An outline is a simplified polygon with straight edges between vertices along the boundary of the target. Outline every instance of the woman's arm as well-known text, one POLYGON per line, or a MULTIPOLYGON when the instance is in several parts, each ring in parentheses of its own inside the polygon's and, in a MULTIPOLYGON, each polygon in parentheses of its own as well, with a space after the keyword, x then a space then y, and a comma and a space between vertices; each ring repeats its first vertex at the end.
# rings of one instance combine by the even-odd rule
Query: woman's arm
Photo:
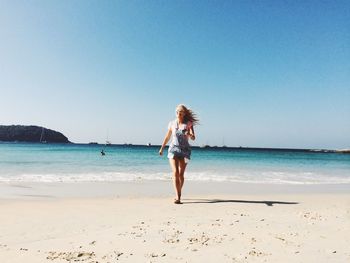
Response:
POLYGON ((164 139, 161 147, 159 151, 160 156, 161 155, 163 154, 163 150, 166 145, 168 142, 170 138, 172 133, 171 129, 170 128, 167 132, 167 133, 164 139))
POLYGON ((190 137, 192 141, 193 140, 194 142, 195 138, 195 134, 193 126, 191 126, 189 134, 189 139, 190 137))

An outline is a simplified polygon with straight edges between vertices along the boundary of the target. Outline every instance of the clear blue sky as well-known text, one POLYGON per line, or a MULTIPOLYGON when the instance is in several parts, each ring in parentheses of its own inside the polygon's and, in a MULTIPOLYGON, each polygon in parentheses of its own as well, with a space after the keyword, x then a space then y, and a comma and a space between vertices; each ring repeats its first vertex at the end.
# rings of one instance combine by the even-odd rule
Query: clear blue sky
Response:
POLYGON ((104 141, 108 138, 112 143, 161 144, 169 121, 175 118, 175 106, 183 102, 199 114, 201 124, 197 129, 197 144, 261 147, 319 148, 350 148, 350 1, 129 1, 8 1, 0 0, 0 124, 34 124, 61 131, 73 142, 104 141))

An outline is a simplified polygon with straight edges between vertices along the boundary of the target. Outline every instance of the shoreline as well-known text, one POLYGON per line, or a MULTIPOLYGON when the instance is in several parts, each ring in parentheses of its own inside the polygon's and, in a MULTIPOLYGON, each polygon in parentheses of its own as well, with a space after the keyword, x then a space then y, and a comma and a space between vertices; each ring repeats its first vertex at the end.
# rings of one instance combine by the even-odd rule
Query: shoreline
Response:
MULTIPOLYGON (((129 182, 122 181, 120 182, 86 182, 66 183, 20 182, 0 183, 0 200, 5 199, 49 199, 82 198, 100 198, 123 197, 158 197, 163 198, 172 197, 174 192, 172 182, 169 178, 169 180, 145 180, 129 182)), ((239 195, 291 195, 304 194, 308 195, 313 194, 349 194, 350 184, 307 184, 303 185, 285 184, 270 184, 248 183, 222 182, 209 182, 185 181, 183 192, 183 197, 190 196, 201 196, 228 195, 232 196, 239 195)))

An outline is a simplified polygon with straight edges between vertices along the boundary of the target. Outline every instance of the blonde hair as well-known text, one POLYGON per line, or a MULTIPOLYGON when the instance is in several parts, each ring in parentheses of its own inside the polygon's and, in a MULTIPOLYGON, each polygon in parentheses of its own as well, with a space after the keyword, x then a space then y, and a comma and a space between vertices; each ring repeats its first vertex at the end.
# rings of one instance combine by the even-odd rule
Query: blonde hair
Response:
POLYGON ((176 108, 176 112, 177 111, 179 110, 184 111, 185 115, 184 116, 184 122, 192 122, 193 125, 195 125, 199 124, 199 120, 197 116, 192 110, 188 108, 183 104, 179 104, 176 108))

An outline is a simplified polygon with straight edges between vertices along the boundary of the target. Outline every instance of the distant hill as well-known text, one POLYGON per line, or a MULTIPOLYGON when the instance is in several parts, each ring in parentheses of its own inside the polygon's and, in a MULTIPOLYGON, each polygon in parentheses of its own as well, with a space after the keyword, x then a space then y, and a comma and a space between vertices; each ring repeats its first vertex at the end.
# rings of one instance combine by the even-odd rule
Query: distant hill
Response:
POLYGON ((37 142, 46 143, 44 142, 51 143, 71 143, 66 136, 59 132, 49 129, 43 127, 35 126, 11 125, 10 126, 0 125, 0 141, 5 141, 12 142, 16 141, 21 142, 37 142))

